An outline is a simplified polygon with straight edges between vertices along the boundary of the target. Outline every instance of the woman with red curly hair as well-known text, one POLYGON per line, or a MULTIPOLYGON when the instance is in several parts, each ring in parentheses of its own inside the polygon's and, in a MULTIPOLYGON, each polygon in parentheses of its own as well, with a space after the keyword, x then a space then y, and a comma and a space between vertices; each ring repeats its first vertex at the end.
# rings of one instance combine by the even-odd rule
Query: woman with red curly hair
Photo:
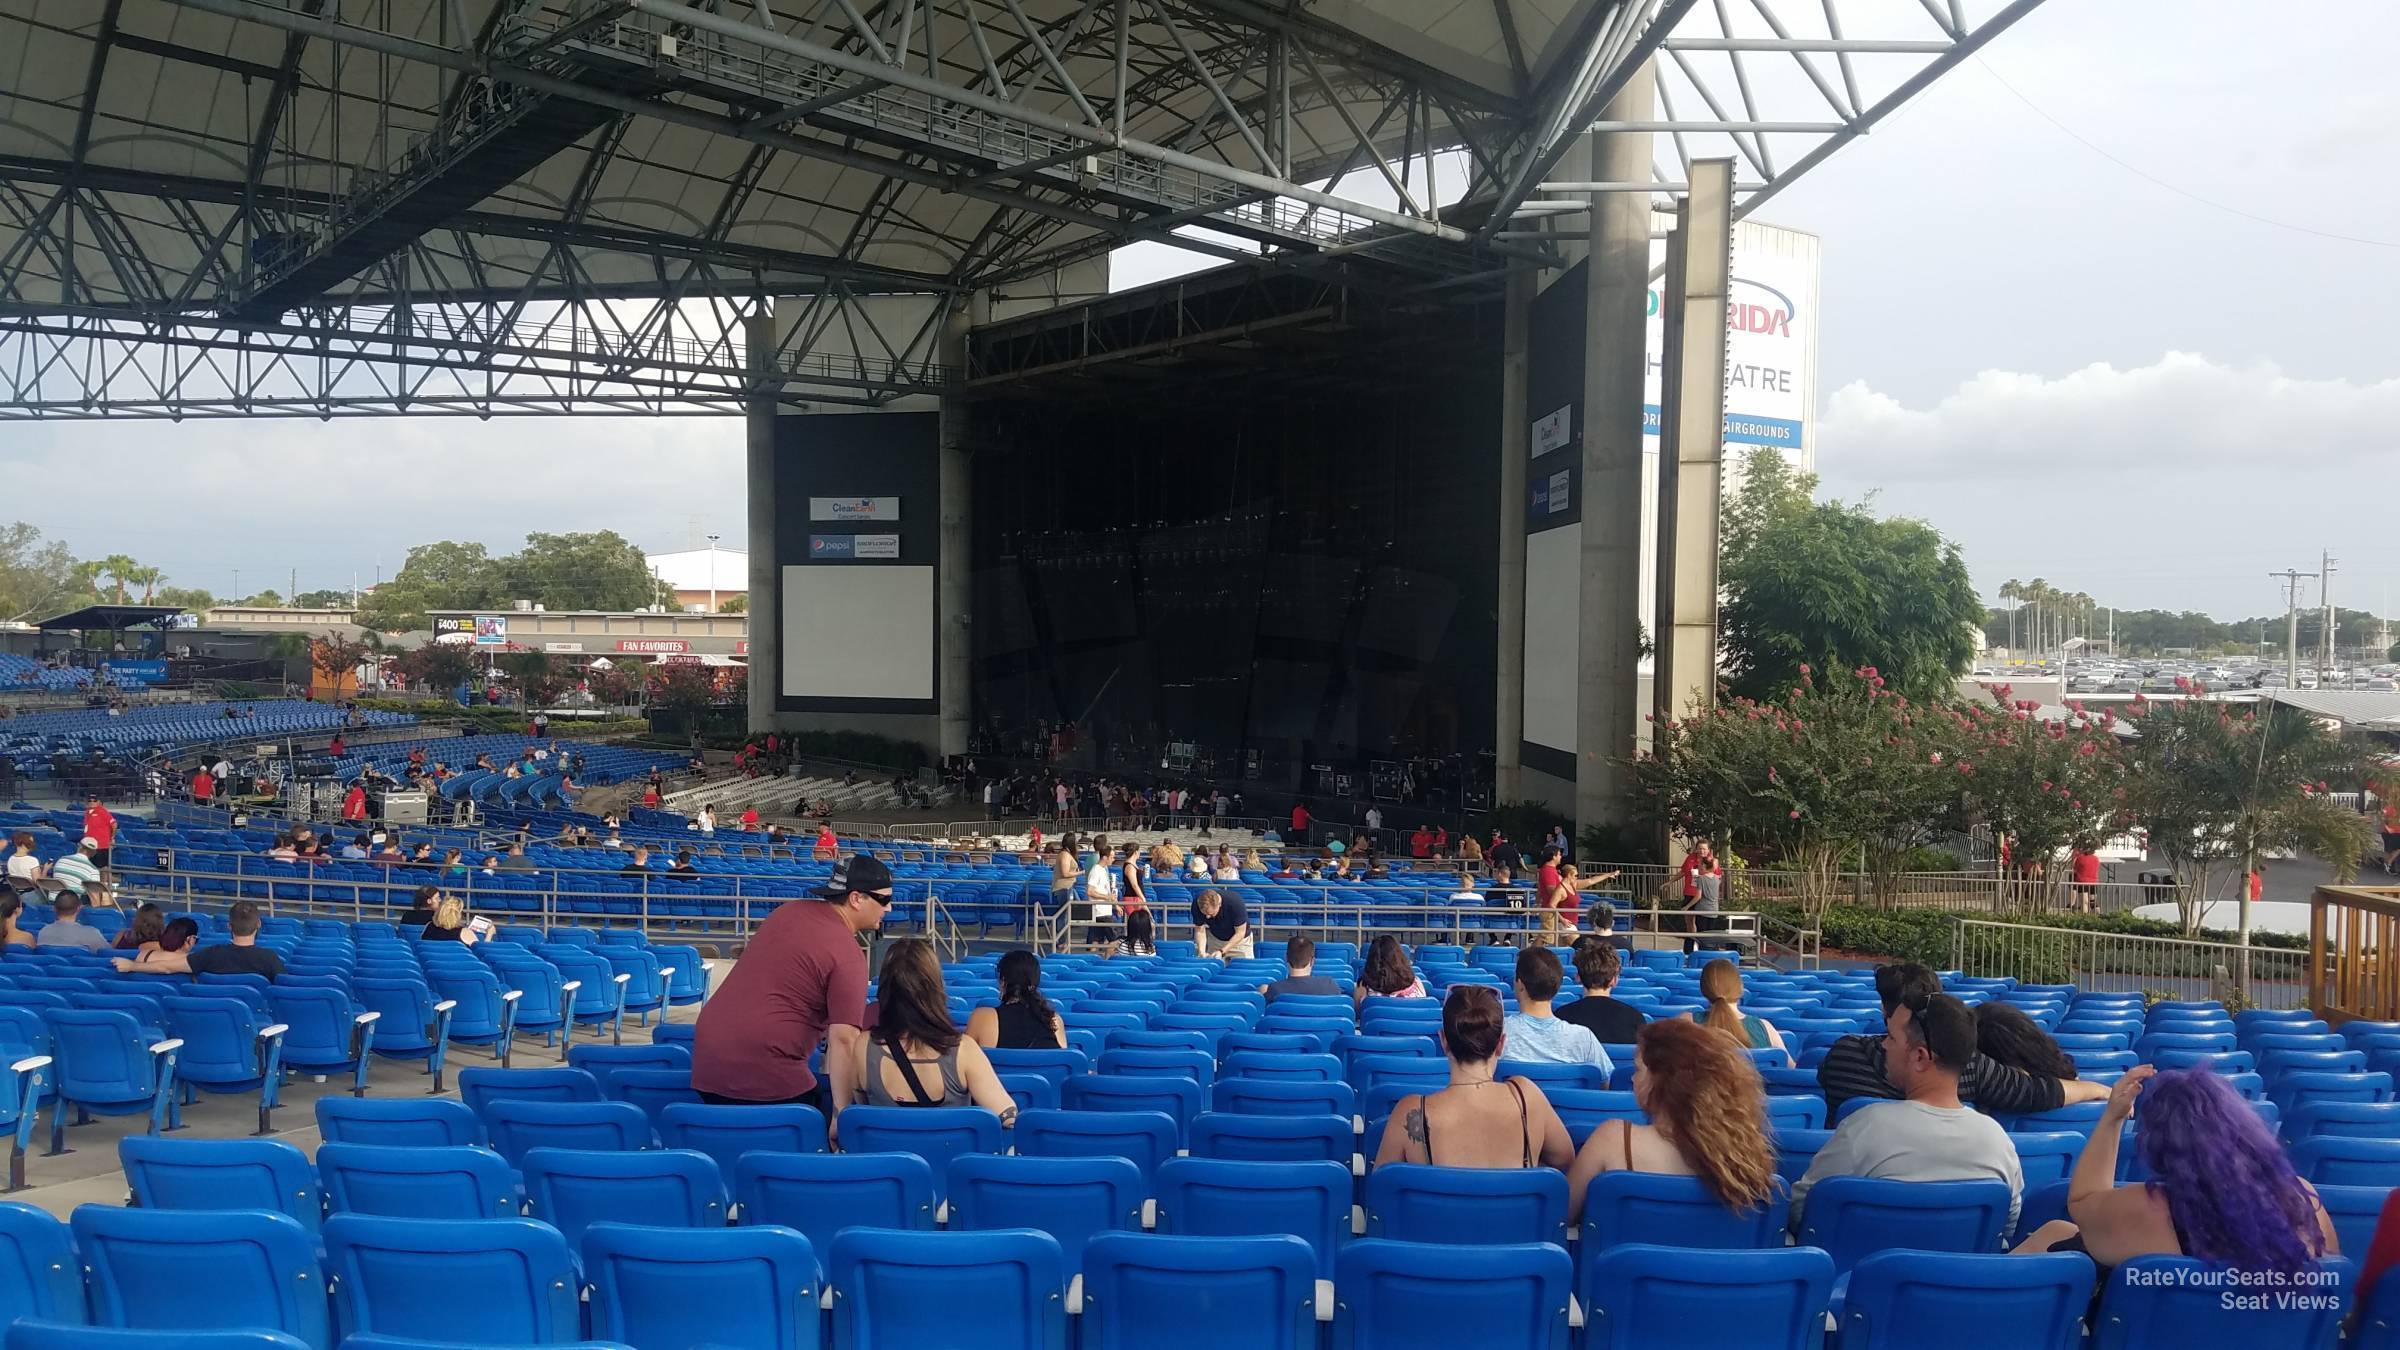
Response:
POLYGON ((1750 1212, 1770 1201, 1778 1184, 1761 1077, 1752 1060, 1730 1036, 1682 1018, 1645 1023, 1637 1037, 1632 1091, 1651 1123, 1605 1122, 1585 1140, 1568 1173, 1570 1222, 1579 1220, 1591 1180, 1603 1172, 1625 1170, 1697 1177, 1717 1199, 1736 1212, 1750 1212))

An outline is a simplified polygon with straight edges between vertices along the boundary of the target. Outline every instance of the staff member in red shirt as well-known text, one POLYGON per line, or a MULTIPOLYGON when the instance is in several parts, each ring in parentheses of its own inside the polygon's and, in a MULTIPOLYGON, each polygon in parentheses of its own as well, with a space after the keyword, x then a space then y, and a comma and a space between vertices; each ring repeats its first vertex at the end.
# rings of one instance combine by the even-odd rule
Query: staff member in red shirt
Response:
POLYGON ((2070 859, 2072 890, 2083 913, 2093 913, 2096 908, 2096 898, 2100 872, 2100 862, 2089 839, 2077 841, 2070 859))
POLYGON ((341 811, 341 818, 347 822, 362 822, 367 819, 368 811, 367 794, 363 781, 354 780, 346 791, 341 811))
POLYGON ((104 806, 97 792, 88 795, 83 820, 83 836, 92 841, 95 846, 91 859, 95 866, 105 872, 110 869, 113 853, 113 841, 117 828, 117 820, 104 806))
POLYGON ((206 803, 213 799, 215 791, 215 780, 204 763, 195 769, 189 784, 191 795, 195 802, 206 803))
POLYGON ((714 1104, 810 1104, 826 1115, 830 1134, 839 1110, 853 1095, 854 1046, 866 1019, 867 961, 856 934, 877 931, 893 903, 891 874, 880 860, 861 853, 837 863, 820 901, 798 900, 782 904, 762 925, 721 988, 705 1004, 695 1030, 691 1083, 705 1101, 714 1104), (830 1090, 809 1067, 809 1057, 824 1042, 830 1090))
POLYGON ((1290 835, 1287 842, 1296 845, 1307 845, 1311 816, 1304 804, 1295 804, 1290 815, 1290 835))

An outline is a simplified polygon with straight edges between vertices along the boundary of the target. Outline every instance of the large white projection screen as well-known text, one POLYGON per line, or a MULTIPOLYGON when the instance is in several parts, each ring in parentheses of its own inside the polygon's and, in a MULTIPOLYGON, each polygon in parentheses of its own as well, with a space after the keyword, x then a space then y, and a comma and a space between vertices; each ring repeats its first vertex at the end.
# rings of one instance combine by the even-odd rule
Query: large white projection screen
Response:
POLYGON ((1579 617, 1580 552, 1581 529, 1564 525, 1526 536, 1525 620, 1523 646, 1524 740, 1573 754, 1576 749, 1580 634, 1579 617))
POLYGON ((916 566, 850 566, 821 564, 783 567, 782 695, 795 698, 932 699, 934 695, 935 568, 916 566))

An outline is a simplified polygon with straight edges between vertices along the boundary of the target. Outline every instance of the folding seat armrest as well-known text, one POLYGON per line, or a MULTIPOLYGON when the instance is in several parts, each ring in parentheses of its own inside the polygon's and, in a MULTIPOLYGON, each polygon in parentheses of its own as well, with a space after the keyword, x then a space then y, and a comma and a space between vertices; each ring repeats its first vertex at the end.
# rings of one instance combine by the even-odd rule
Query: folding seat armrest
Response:
POLYGON ((366 1026, 379 1020, 381 1016, 381 1011, 369 1011, 355 1016, 353 1020, 354 1026, 366 1026))
POLYGON ((33 1072, 51 1066, 54 1061, 51 1055, 33 1055, 16 1061, 10 1065, 12 1071, 20 1073, 33 1072))
POLYGON ((290 1029, 287 1023, 277 1023, 261 1028, 256 1035, 261 1042, 285 1035, 290 1029))
POLYGON ((154 1055, 165 1054, 180 1050, 186 1044, 182 1038, 167 1038, 147 1046, 148 1051, 154 1055))

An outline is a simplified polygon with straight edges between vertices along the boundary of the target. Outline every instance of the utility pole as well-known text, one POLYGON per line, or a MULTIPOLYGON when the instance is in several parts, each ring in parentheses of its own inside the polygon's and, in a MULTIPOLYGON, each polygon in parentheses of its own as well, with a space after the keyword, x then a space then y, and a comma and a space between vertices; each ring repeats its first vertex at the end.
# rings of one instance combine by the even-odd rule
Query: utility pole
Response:
POLYGON ((2306 574, 2297 570, 2268 573, 2271 578, 2283 578, 2287 587, 2287 666, 2286 689, 2295 690, 2299 687, 2297 683, 2297 613, 2301 586, 2306 574))
POLYGON ((716 571, 718 534, 712 533, 706 536, 709 548, 709 594, 708 613, 715 614, 718 609, 718 597, 716 571))
POLYGON ((2322 655, 2320 669, 2330 672, 2334 668, 2338 654, 2335 630, 2335 610, 2331 595, 2330 578, 2337 569, 2329 552, 2322 552, 2321 556, 2320 597, 2323 612, 2322 655))

